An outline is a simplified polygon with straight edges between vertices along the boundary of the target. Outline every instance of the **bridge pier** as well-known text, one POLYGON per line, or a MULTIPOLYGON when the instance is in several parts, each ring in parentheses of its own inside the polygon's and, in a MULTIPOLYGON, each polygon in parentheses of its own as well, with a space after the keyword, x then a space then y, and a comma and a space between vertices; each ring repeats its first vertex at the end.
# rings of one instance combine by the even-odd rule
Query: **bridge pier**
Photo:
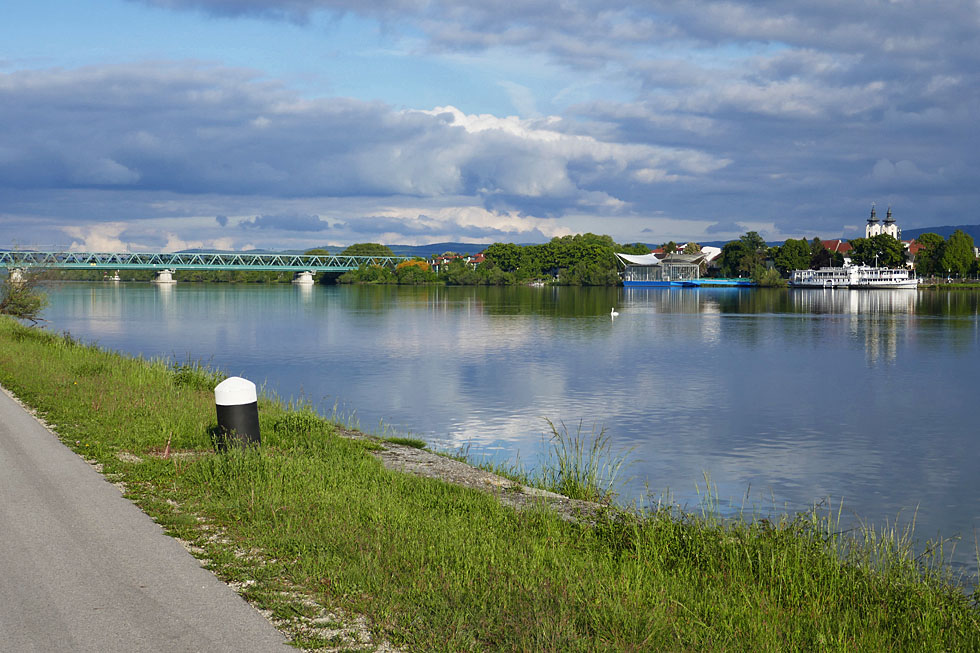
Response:
POLYGON ((151 283, 166 284, 171 284, 176 283, 172 276, 174 271, 169 269, 164 269, 156 271, 155 276, 151 283))
POLYGON ((295 273, 292 282, 293 284, 308 285, 313 285, 315 282, 313 275, 313 271, 305 270, 307 271, 303 271, 295 273))

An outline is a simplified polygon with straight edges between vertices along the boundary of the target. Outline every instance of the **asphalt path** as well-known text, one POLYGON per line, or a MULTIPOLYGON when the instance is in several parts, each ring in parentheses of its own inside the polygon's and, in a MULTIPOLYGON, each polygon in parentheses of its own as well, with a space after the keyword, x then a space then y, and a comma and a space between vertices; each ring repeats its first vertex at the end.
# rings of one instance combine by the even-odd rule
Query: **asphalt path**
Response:
POLYGON ((247 652, 292 651, 281 634, 230 588, 205 569, 180 545, 92 468, 0 389, 0 652, 66 652, 131 653, 139 651, 170 652, 247 652))

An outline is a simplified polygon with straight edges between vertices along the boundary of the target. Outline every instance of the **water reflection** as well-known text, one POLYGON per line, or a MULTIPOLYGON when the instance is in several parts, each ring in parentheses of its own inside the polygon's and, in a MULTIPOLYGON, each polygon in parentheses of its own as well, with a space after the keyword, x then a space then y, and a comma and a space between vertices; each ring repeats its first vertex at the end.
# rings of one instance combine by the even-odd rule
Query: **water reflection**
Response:
POLYGON ((311 284, 294 284, 304 305, 308 305, 312 303, 314 296, 314 286, 311 284))
POLYGON ((830 314, 914 313, 918 302, 919 294, 917 290, 838 290, 816 289, 795 289, 789 293, 794 310, 801 313, 830 314))
POLYGON ((50 325, 112 348, 152 356, 192 357, 250 378, 283 396, 305 396, 329 414, 336 404, 370 430, 383 421, 447 449, 464 444, 533 466, 541 450, 546 418, 605 429, 617 447, 634 447, 638 460, 621 492, 627 499, 640 496, 646 483, 655 490, 670 489, 681 503, 696 503, 695 485, 707 471, 722 496, 739 504, 750 486, 750 502, 801 508, 822 497, 840 497, 859 514, 879 523, 920 506, 919 522, 925 536, 971 532, 980 525, 980 455, 972 407, 978 344, 977 292, 940 292, 717 289, 285 287, 179 284, 166 289, 145 284, 65 284, 51 289, 50 325), (610 321, 610 306, 622 314, 610 321))

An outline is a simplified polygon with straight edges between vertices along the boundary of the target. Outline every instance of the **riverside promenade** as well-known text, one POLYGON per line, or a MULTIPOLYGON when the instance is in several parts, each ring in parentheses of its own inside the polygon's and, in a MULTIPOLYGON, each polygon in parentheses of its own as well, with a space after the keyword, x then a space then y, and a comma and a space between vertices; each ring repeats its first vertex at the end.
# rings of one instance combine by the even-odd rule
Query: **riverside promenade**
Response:
POLYGON ((174 652, 245 652, 294 651, 274 627, 226 585, 206 570, 180 545, 101 476, 0 388, 0 606, 0 651, 93 653, 174 652))

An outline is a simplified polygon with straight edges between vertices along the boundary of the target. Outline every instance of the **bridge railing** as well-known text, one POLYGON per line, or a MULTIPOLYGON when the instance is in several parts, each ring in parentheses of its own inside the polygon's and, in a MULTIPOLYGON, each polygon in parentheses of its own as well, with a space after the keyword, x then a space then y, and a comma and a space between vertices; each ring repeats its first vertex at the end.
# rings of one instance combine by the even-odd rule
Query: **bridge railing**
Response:
POLYGON ((11 268, 105 269, 196 270, 335 271, 353 270, 366 265, 376 265, 392 269, 399 263, 412 258, 396 256, 367 256, 229 253, 209 252, 179 253, 162 253, 140 252, 132 253, 98 252, 12 251, 0 252, 0 267, 11 268))

